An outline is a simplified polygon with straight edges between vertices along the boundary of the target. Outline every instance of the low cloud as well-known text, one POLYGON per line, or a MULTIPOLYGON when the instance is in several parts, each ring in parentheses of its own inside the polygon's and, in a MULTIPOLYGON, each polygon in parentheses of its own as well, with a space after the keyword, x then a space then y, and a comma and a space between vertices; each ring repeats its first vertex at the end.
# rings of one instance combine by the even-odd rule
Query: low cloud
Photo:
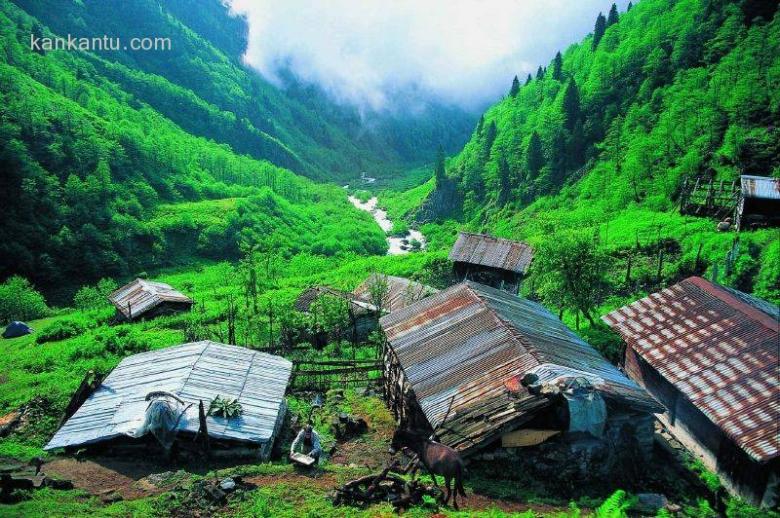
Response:
POLYGON ((470 109, 480 108, 507 92, 513 75, 524 76, 550 61, 554 54, 591 32, 598 11, 607 13, 612 1, 594 0, 382 0, 284 0, 228 0, 234 12, 246 16, 249 24, 249 42, 244 60, 272 81, 278 81, 278 72, 286 68, 301 80, 319 85, 337 101, 353 104, 364 110, 398 109, 405 98, 428 98, 470 109))

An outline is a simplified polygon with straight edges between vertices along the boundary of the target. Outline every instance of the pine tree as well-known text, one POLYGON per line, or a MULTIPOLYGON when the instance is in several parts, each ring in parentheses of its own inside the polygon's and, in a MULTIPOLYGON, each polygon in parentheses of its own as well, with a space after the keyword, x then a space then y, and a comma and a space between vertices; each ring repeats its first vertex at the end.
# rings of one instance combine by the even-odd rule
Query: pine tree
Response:
POLYGON ((602 13, 599 13, 595 23, 592 44, 592 49, 595 50, 604 35, 606 28, 606 20, 602 13))
POLYGON ((443 149, 440 144, 437 151, 437 155, 435 169, 435 181, 437 186, 441 186, 446 177, 445 174, 445 159, 443 149))
POLYGON ((529 73, 525 82, 525 85, 527 85, 531 83, 532 79, 533 79, 531 74, 529 73))
POLYGON ((477 136, 482 136, 484 125, 484 115, 481 115, 476 128, 476 132, 477 136))
POLYGON ((568 83, 563 97, 562 108, 565 119, 565 125, 568 130, 572 131, 577 123, 581 118, 580 96, 578 88, 574 79, 572 78, 568 83))
POLYGON ((498 169, 499 180, 498 205, 503 206, 507 204, 511 197, 511 175, 509 166, 506 158, 502 155, 499 160, 498 169))
POLYGON ((515 97, 519 93, 520 85, 517 75, 515 75, 513 80, 509 94, 511 97, 515 97))
POLYGON ((626 9, 626 12, 628 12, 632 9, 633 5, 633 3, 631 2, 629 2, 626 9))
POLYGON ((557 52, 553 61, 553 66, 552 79, 560 81, 562 78, 562 57, 560 52, 557 52))
POLYGON ((606 23, 606 27, 609 27, 617 23, 619 19, 619 16, 616 4, 613 3, 607 17, 606 23))
POLYGON ((491 152, 492 147, 497 135, 497 127, 495 121, 491 121, 486 130, 485 133, 481 156, 481 160, 483 164, 489 160, 491 152))
POLYGON ((538 177, 540 171, 544 165, 545 161, 543 152, 541 139, 535 130, 530 137, 526 151, 525 160, 526 166, 528 173, 528 179, 532 180, 538 177))
POLYGON ((536 79, 542 79, 544 76, 544 72, 542 67, 540 65, 539 67, 536 74, 536 79))

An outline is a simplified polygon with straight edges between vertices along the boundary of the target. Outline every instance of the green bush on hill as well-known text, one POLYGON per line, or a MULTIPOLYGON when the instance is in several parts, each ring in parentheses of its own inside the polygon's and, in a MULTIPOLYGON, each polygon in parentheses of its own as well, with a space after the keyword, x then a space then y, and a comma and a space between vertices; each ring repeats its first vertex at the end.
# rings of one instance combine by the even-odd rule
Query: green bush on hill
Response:
POLYGON ((0 285, 0 325, 4 325, 14 320, 30 320, 43 317, 48 311, 44 297, 24 278, 17 276, 13 276, 0 285))

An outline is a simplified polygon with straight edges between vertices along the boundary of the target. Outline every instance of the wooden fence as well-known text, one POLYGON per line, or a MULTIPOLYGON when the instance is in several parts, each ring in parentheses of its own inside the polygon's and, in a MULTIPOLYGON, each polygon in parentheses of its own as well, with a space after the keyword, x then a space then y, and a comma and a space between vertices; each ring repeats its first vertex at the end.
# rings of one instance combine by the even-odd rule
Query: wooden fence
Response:
POLYGON ((345 388, 352 386, 364 385, 382 380, 383 364, 380 360, 344 360, 322 361, 301 360, 294 362, 292 375, 290 383, 290 387, 301 390, 326 390, 332 388, 345 388))

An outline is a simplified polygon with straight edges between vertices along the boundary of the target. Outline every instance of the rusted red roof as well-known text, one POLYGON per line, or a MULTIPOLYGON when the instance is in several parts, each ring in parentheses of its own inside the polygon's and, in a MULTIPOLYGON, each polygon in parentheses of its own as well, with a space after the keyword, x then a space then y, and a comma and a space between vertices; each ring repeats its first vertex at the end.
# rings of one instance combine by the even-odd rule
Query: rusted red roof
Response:
POLYGON ((460 232, 448 258, 454 262, 461 262, 501 269, 521 274, 526 272, 533 258, 533 251, 529 244, 521 242, 480 234, 460 232))
POLYGON ((629 346, 671 383, 754 459, 763 462, 777 457, 780 449, 780 309, 774 305, 741 292, 720 286, 698 277, 691 277, 672 286, 612 312, 601 318, 620 334, 629 346))
POLYGON ((129 319, 135 319, 163 303, 168 302, 183 304, 194 304, 191 299, 165 283, 150 281, 138 278, 110 294, 109 299, 124 316, 129 319))
POLYGON ((467 450, 491 440, 507 427, 514 426, 533 416, 535 411, 549 404, 547 398, 531 395, 527 390, 513 391, 518 379, 528 373, 535 373, 543 383, 570 377, 585 377, 607 397, 642 411, 661 411, 662 407, 634 382, 629 379, 540 304, 467 280, 380 319, 380 323, 428 421, 435 428, 447 417, 440 440, 460 450, 467 450))
POLYGON ((372 294, 372 289, 383 291, 381 310, 390 313, 398 310, 439 291, 434 288, 405 278, 375 273, 370 276, 359 286, 353 291, 353 295, 360 300, 370 303, 375 303, 374 298, 378 294, 372 294))

